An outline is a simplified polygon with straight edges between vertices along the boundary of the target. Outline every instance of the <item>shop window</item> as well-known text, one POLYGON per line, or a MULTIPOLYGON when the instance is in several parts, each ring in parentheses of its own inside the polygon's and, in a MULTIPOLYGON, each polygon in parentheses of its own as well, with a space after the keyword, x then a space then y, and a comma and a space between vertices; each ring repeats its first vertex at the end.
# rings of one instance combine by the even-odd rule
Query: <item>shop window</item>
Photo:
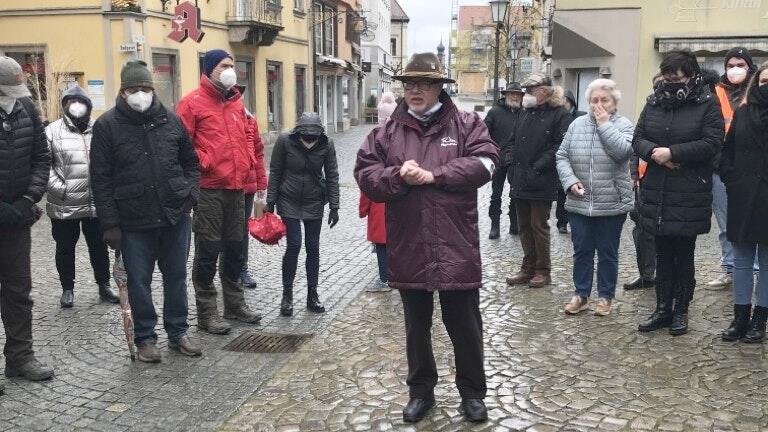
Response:
POLYGON ((296 114, 297 120, 302 113, 306 111, 306 67, 295 67, 296 95, 296 114))
POLYGON ((267 73, 268 123, 268 127, 270 131, 280 131, 282 126, 282 76, 281 64, 277 63, 267 62, 267 73))
POLYGON ((174 110, 179 100, 179 96, 178 85, 179 81, 178 72, 178 58, 176 54, 156 53, 152 53, 152 63, 154 75, 155 89, 155 93, 162 103, 169 109, 174 110))
POLYGON ((253 72, 253 63, 250 61, 235 61, 235 69, 237 76, 237 83, 246 87, 242 99, 245 106, 249 112, 254 113, 255 109, 253 101, 253 94, 254 80, 252 70, 253 72))

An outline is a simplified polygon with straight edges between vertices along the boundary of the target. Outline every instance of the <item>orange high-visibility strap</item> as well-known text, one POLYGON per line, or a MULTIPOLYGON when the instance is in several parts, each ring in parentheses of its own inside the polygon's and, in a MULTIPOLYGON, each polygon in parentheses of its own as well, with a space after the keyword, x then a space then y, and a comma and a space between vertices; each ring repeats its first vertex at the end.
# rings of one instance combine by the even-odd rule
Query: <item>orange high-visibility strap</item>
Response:
POLYGON ((733 117, 733 110, 725 88, 718 84, 715 89, 716 90, 716 94, 719 100, 721 108, 725 123, 725 129, 726 135, 730 128, 733 117))

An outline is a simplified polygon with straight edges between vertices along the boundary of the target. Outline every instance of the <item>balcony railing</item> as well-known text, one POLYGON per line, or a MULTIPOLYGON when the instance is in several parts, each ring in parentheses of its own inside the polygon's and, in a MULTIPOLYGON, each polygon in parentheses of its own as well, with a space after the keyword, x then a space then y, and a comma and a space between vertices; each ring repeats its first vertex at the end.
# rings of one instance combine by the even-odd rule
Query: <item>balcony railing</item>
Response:
POLYGON ((282 6, 278 0, 229 0, 229 9, 227 22, 258 23, 270 25, 277 27, 282 27, 282 6))

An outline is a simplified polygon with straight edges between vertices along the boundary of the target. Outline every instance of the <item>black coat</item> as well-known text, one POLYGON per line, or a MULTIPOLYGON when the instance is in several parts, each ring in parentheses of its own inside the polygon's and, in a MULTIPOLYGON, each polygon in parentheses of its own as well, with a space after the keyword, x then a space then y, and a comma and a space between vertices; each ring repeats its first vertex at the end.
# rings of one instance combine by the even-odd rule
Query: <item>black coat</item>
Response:
POLYGON ((26 196, 35 203, 40 201, 46 189, 50 172, 51 158, 42 122, 31 100, 27 98, 23 101, 19 98, 10 114, 0 110, 0 124, 4 122, 10 123, 12 131, 6 131, 0 126, 0 200, 7 203, 12 203, 26 196))
POLYGON ((765 124, 756 125, 750 116, 748 106, 742 106, 735 111, 733 120, 723 148, 720 164, 721 177, 726 186, 728 197, 727 239, 732 242, 749 242, 768 243, 768 131, 765 124))
POLYGON ((511 136, 514 131, 522 109, 512 109, 506 103, 503 97, 490 109, 485 118, 484 121, 490 133, 491 138, 496 144, 500 151, 501 160, 505 164, 510 164, 512 160, 511 145, 511 136))
POLYGON ((106 112, 95 122, 90 157, 91 184, 99 220, 103 230, 118 227, 128 231, 154 228, 177 224, 198 200, 200 175, 198 158, 187 132, 178 116, 164 107, 156 96, 147 113, 139 113, 131 109, 122 97, 118 96, 115 108, 106 112))
POLYGON ((532 109, 527 109, 521 114, 511 138, 512 156, 512 163, 508 172, 510 184, 510 198, 519 199, 553 201, 557 199, 559 184, 558 174, 555 165, 555 155, 572 120, 571 115, 561 106, 548 103, 532 109))
POLYGON ((713 162, 721 150, 724 132, 724 121, 714 96, 707 87, 701 86, 680 105, 669 106, 654 95, 649 97, 636 126, 633 144, 634 152, 648 163, 646 174, 640 186, 640 203, 637 207, 643 229, 656 235, 693 236, 709 232, 711 223, 712 205, 712 186, 713 162), (680 164, 680 168, 672 170, 657 164, 650 157, 655 147, 669 147, 673 162, 680 164))
POLYGON ((318 175, 318 170, 322 169, 327 184, 327 197, 330 209, 339 209, 339 179, 336 155, 333 141, 325 135, 320 135, 320 139, 311 149, 307 149, 296 133, 282 133, 275 144, 271 158, 267 202, 276 204, 277 212, 280 216, 294 219, 309 220, 323 219, 325 205, 318 175), (305 157, 309 158, 310 164, 317 169, 307 168, 305 157))

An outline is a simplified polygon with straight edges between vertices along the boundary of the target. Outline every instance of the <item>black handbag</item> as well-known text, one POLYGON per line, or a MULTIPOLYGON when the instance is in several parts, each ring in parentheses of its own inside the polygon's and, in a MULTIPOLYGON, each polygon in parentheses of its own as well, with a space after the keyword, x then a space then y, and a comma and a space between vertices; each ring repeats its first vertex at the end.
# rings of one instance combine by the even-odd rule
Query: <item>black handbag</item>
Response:
POLYGON ((327 183, 321 168, 313 164, 308 156, 308 152, 305 152, 304 155, 305 162, 305 166, 309 169, 318 183, 320 187, 321 193, 321 199, 324 205, 329 203, 327 188, 327 183))

